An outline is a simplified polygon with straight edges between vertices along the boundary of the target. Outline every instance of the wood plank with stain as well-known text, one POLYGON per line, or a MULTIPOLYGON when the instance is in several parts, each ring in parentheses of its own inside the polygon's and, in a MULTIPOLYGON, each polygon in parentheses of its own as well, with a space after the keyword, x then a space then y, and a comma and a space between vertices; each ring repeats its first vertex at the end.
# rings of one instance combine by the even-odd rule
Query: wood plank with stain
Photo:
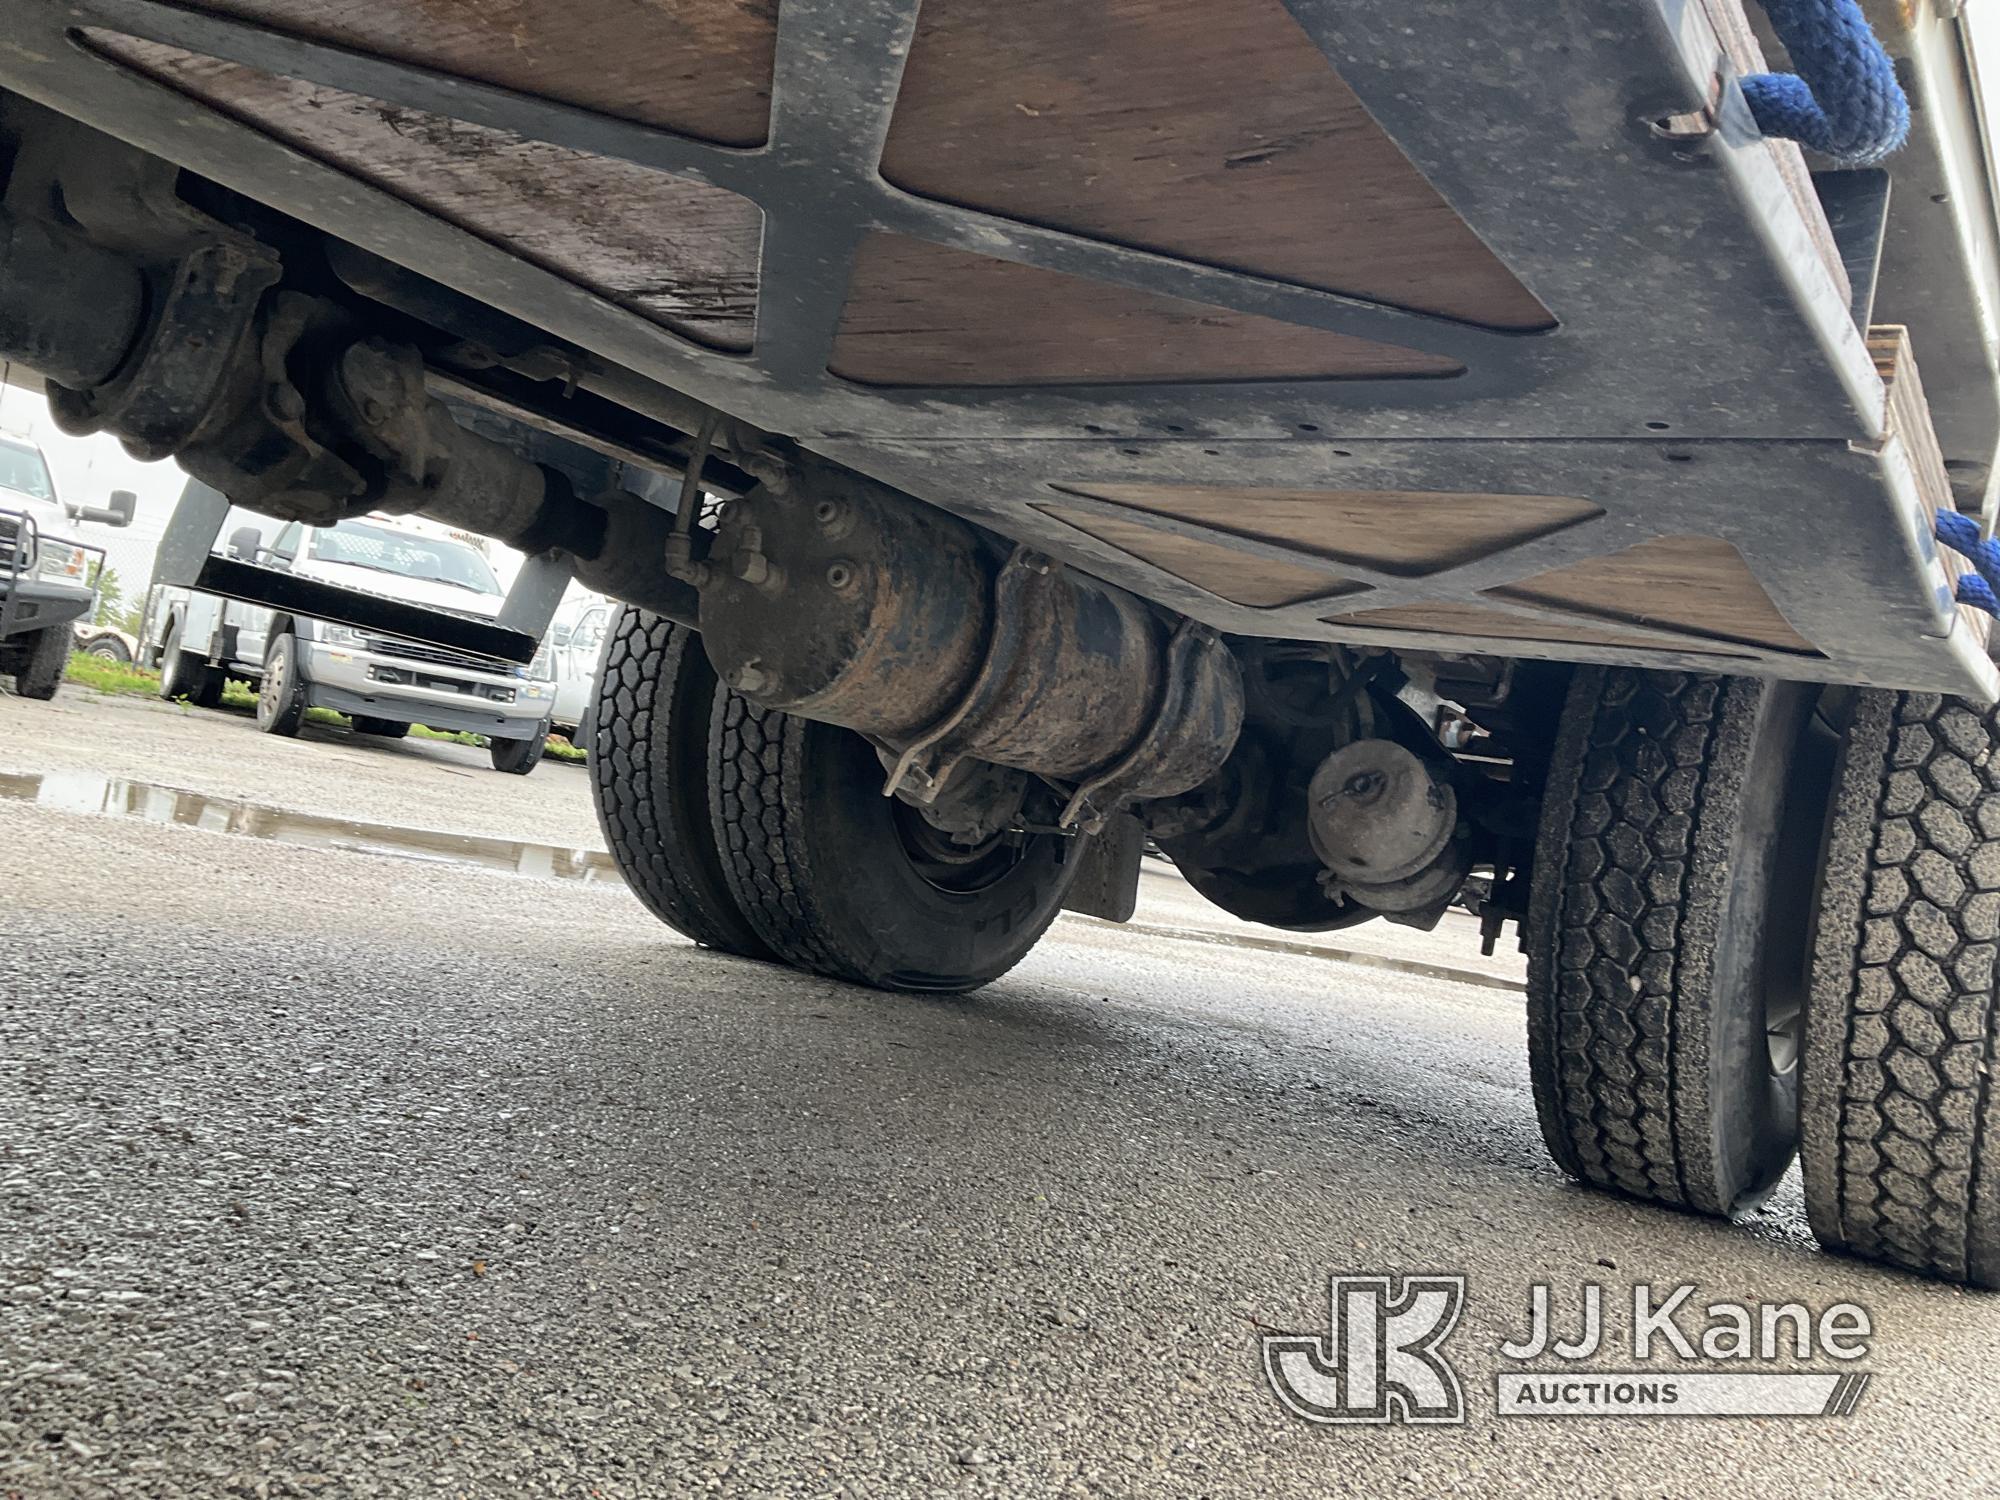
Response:
POLYGON ((726 190, 605 157, 590 155, 109 32, 91 31, 86 36, 101 51, 310 154, 703 344, 729 351, 748 350, 754 342, 762 216, 754 202, 726 190))
POLYGON ((725 145, 755 146, 767 139, 778 0, 378 0, 203 0, 198 9, 260 23, 279 31, 649 124, 725 145))
POLYGON ((1689 535, 1657 538, 1607 556, 1579 561, 1489 593, 1492 598, 1553 608, 1604 621, 1663 626, 1737 644, 1809 655, 1820 654, 1782 615, 1735 547, 1719 538, 1689 535))
POLYGON ((1548 328, 1554 318, 1481 241, 1372 118, 1279 0, 1034 0, 925 0, 882 162, 883 175, 912 193, 1128 245, 1513 331, 1548 328))
POLYGON ((1438 376, 1462 373, 1463 367, 1448 358, 1027 266, 879 232, 863 241, 828 367, 841 378, 870 385, 996 387, 1438 376))
POLYGON ((1314 556, 1419 577, 1469 562, 1603 514, 1591 501, 1572 497, 1518 494, 1296 489, 1231 486, 1058 482, 1056 489, 1206 526, 1223 533, 1287 546, 1314 556))
POLYGON ((1363 586, 1309 567, 1246 554, 1222 542, 1167 532, 1141 522, 1058 504, 1043 504, 1033 507, 1090 536, 1224 600, 1253 608, 1277 608, 1317 598, 1331 598, 1353 593, 1363 586))

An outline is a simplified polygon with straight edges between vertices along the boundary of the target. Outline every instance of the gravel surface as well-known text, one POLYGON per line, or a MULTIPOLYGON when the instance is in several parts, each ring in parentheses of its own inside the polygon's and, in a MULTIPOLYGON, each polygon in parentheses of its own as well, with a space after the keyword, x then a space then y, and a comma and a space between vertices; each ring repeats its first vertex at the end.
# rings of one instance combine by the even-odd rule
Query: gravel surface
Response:
MULTIPOLYGON (((1872 1270, 1813 1250, 1794 1188, 1746 1227, 1701 1222, 1578 1191, 1544 1160, 1527 1089, 1517 994, 1066 921, 1013 976, 961 1002, 886 996, 712 955, 673 939, 618 886, 552 883, 0 802, 0 849, 31 852, 39 880, 16 857, 0 903, 0 1495, 83 1496, 1245 1495, 1480 1494, 1858 1496, 1992 1493, 2000 1448, 1987 1366, 2000 1333, 2000 1302, 1872 1270), (1863 1302, 1874 1316, 1873 1385, 1853 1418, 1792 1421, 1494 1420, 1492 1378, 1534 1280, 1602 1281, 1615 1305, 1639 1278, 1721 1297, 1863 1302), (1283 1414, 1257 1372, 1259 1328, 1323 1330, 1330 1270, 1466 1273, 1469 1306, 1449 1342, 1472 1404, 1466 1428, 1311 1428, 1283 1414)), ((196 767, 77 730, 68 760, 8 702, 0 765, 37 770, 156 756, 154 779, 185 785, 196 767)))

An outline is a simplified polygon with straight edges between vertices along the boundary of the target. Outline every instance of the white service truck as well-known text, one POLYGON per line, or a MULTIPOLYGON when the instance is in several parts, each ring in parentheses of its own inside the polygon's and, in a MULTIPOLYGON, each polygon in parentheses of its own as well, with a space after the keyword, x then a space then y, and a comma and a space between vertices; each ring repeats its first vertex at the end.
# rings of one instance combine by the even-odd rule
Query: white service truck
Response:
POLYGON ((556 686, 553 728, 581 748, 586 744, 590 729, 597 666, 617 603, 600 595, 585 593, 573 609, 567 604, 552 623, 547 649, 556 686))
POLYGON ((75 625, 94 613, 105 552, 70 533, 76 521, 94 521, 113 526, 130 525, 137 499, 131 491, 113 491, 105 508, 68 505, 60 500, 44 456, 37 445, 25 438, 0 434, 0 674, 12 674, 20 696, 45 700, 55 697, 73 646, 75 625))
MULTIPOLYGON (((541 760, 554 709, 555 686, 546 648, 527 667, 415 640, 279 611, 179 586, 155 583, 149 590, 141 631, 141 660, 160 669, 160 696, 211 708, 219 703, 227 677, 239 678, 258 689, 257 724, 267 733, 295 735, 309 706, 347 714, 358 733, 401 738, 413 724, 486 736, 495 769, 525 775, 541 760)), ((370 514, 328 526, 278 525, 249 511, 232 511, 226 534, 227 557, 398 600, 486 619, 496 616, 505 595, 477 537, 410 517, 370 514)))

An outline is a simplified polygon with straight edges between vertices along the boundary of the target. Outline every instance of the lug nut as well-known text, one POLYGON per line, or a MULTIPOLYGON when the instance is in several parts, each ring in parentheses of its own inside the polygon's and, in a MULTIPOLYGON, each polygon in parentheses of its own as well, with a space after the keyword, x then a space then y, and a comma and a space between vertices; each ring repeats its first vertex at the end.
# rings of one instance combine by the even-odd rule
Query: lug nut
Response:
POLYGON ((847 591, 855 582, 855 572, 853 566, 845 560, 837 560, 829 566, 826 575, 826 580, 829 586, 836 591, 847 591))

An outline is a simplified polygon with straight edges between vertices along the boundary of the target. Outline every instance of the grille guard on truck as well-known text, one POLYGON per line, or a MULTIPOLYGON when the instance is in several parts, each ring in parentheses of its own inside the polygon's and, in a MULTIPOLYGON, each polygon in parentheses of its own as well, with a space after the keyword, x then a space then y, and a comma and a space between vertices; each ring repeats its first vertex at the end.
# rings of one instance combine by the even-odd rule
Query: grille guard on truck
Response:
MULTIPOLYGON (((33 517, 24 510, 0 507, 0 526, 12 526, 11 544, 7 544, 3 560, 6 571, 4 593, 0 593, 0 641, 8 640, 24 623, 27 606, 33 602, 22 598, 21 584, 25 581, 32 585, 42 582, 39 573, 41 542, 39 529, 33 517), (24 557, 30 561, 27 567, 23 566, 24 557)), ((60 545, 96 554, 97 564, 88 584, 90 605, 85 614, 94 612, 101 578, 107 561, 107 551, 101 546, 84 542, 64 540, 60 545)))

